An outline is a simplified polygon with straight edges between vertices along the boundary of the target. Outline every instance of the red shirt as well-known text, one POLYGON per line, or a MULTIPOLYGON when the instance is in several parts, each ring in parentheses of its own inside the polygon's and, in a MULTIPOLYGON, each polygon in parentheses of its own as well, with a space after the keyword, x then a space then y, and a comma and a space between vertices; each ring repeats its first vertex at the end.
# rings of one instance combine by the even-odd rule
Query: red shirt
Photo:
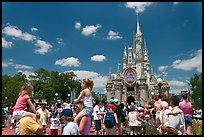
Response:
POLYGON ((16 103, 14 107, 14 111, 26 110, 27 108, 27 100, 31 98, 27 95, 23 95, 25 96, 19 96, 19 98, 18 98, 16 103))

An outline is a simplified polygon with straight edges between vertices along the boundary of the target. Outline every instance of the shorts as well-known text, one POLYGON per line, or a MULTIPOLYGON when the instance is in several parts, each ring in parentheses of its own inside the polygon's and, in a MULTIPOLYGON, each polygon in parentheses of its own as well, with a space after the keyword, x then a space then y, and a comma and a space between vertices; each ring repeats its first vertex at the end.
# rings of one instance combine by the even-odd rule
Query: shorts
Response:
POLYGON ((58 135, 58 129, 50 129, 50 135, 58 135))
POLYGON ((14 120, 18 120, 25 116, 26 111, 22 110, 18 111, 14 111, 13 114, 13 118, 14 120))
POLYGON ((187 125, 192 126, 192 117, 190 116, 184 116, 186 126, 187 125))
POLYGON ((82 111, 88 116, 91 116, 93 112, 93 108, 91 107, 85 107, 85 109, 84 107, 82 111))
POLYGON ((101 130, 101 120, 94 120, 95 122, 95 128, 96 126, 95 130, 97 131, 101 130))

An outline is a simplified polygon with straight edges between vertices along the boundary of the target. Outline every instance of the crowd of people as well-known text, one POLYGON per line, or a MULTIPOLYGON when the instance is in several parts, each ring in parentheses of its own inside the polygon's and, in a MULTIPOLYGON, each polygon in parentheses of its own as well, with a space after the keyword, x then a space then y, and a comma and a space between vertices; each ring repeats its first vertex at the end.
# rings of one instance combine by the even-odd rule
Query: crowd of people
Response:
POLYGON ((46 128, 50 129, 49 135, 90 135, 91 128, 95 130, 95 135, 122 135, 126 134, 135 135, 139 134, 146 135, 146 125, 155 126, 161 135, 163 134, 186 135, 192 135, 191 127, 192 123, 193 108, 191 102, 187 102, 187 94, 183 93, 181 101, 177 96, 173 96, 169 99, 170 102, 163 100, 163 96, 159 94, 153 105, 147 104, 141 105, 139 101, 132 102, 125 104, 123 102, 119 102, 115 97, 102 103, 100 99, 94 99, 92 96, 93 81, 89 79, 83 79, 81 84, 82 90, 77 99, 75 99, 73 103, 67 102, 56 102, 56 104, 37 104, 31 101, 33 94, 33 86, 30 84, 23 85, 19 92, 19 96, 15 104, 11 104, 9 108, 3 108, 1 112, 8 113, 6 120, 2 118, 2 123, 9 119, 10 119, 10 128, 15 128, 17 135, 31 135, 33 134, 46 135, 46 128), (58 132, 59 127, 62 127, 62 133, 58 132))

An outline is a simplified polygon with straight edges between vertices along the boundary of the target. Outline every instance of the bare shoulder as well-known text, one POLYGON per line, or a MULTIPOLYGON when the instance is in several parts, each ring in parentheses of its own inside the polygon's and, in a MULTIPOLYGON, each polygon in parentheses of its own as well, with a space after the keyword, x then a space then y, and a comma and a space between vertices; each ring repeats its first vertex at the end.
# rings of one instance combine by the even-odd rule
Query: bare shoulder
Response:
POLYGON ((81 91, 85 93, 83 94, 86 96, 91 96, 92 95, 90 90, 87 88, 81 91))

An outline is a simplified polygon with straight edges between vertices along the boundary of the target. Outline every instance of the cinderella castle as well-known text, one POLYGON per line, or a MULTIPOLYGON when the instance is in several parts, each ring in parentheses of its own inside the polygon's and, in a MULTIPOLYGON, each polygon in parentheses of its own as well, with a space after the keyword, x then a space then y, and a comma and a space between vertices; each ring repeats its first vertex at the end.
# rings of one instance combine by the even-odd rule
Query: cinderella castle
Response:
POLYGON ((137 23, 136 34, 133 38, 133 45, 127 47, 125 44, 124 51, 122 61, 122 72, 120 72, 120 64, 118 64, 117 71, 114 75, 109 70, 109 76, 108 80, 106 84, 106 96, 108 101, 112 98, 117 98, 120 102, 129 103, 134 102, 138 102, 138 101, 143 105, 151 98, 155 95, 167 93, 169 94, 169 88, 170 88, 168 83, 165 79, 165 72, 161 73, 163 74, 163 79, 159 78, 158 80, 154 74, 153 76, 153 72, 149 59, 148 51, 146 41, 142 39, 142 34, 138 18, 138 14, 137 17, 137 23))

